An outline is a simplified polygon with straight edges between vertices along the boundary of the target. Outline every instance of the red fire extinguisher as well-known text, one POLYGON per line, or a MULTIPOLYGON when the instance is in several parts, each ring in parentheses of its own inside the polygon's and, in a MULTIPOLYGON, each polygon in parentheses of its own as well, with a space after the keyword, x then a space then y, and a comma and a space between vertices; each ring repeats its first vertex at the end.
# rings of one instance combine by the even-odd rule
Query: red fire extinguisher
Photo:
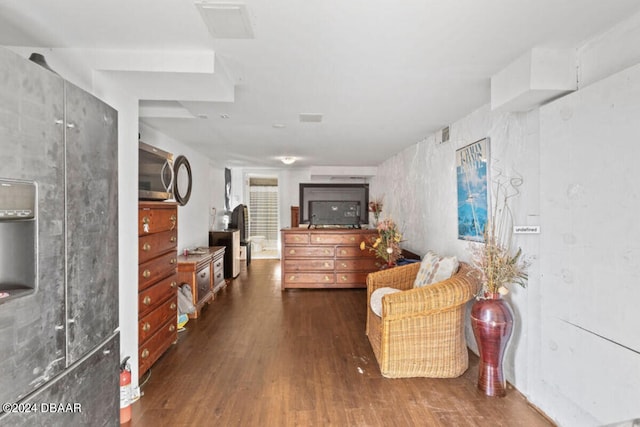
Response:
POLYGON ((131 371, 130 366, 127 362, 130 357, 126 357, 122 362, 120 366, 120 374, 119 378, 120 390, 120 423, 125 424, 131 420, 131 406, 132 400, 131 377, 131 371))

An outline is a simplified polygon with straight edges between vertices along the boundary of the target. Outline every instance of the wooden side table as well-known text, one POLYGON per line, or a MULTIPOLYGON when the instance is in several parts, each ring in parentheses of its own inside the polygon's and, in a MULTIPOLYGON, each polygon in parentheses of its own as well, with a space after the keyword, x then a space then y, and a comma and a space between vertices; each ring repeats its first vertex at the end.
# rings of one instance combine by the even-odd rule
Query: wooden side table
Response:
POLYGON ((214 247, 201 248, 187 255, 182 255, 178 256, 178 279, 181 286, 184 283, 188 284, 191 288, 193 296, 193 303, 196 308, 195 312, 189 315, 190 318, 198 318, 201 310, 205 303, 210 303, 214 298, 214 290, 218 290, 224 286, 224 273, 222 265, 225 248, 221 246, 212 246, 214 247))

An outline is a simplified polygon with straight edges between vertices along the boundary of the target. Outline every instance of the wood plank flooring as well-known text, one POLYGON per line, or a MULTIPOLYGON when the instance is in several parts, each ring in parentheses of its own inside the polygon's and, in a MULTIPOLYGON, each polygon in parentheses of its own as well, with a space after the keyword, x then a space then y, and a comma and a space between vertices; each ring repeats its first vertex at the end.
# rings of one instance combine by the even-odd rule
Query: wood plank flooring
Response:
POLYGON ((365 333, 366 290, 280 290, 279 260, 256 259, 207 306, 198 320, 189 320, 177 343, 152 367, 150 376, 142 388, 143 397, 133 405, 132 426, 386 426, 549 426, 553 424, 532 408, 517 390, 510 387, 506 398, 488 398, 476 389, 477 357, 471 354, 471 367, 462 377, 454 379, 387 379, 382 377, 365 333))

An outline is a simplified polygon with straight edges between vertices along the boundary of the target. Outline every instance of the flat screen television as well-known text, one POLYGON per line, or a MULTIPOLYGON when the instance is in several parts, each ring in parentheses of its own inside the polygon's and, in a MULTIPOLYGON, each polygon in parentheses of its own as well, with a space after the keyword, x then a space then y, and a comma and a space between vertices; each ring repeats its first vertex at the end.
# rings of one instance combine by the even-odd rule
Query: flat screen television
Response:
POLYGON ((310 225, 342 225, 359 226, 360 222, 360 201, 309 201, 309 207, 310 225))
POLYGON ((329 224, 324 225, 359 225, 368 224, 369 184, 357 183, 350 184, 310 183, 300 183, 299 210, 299 224, 311 224, 310 212, 311 208, 310 203, 318 201, 333 203, 340 202, 359 202, 359 210, 357 218, 353 217, 353 223, 346 224, 343 223, 329 224))

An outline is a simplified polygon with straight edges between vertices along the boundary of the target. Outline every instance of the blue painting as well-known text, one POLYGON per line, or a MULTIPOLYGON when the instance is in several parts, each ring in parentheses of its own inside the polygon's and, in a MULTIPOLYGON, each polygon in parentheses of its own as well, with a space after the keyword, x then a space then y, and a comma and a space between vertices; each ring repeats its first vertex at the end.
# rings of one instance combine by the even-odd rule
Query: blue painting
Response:
POLYGON ((484 242, 484 232, 487 221, 488 209, 488 179, 487 175, 488 167, 488 137, 456 150, 457 193, 458 199, 458 239, 479 242, 484 242))

